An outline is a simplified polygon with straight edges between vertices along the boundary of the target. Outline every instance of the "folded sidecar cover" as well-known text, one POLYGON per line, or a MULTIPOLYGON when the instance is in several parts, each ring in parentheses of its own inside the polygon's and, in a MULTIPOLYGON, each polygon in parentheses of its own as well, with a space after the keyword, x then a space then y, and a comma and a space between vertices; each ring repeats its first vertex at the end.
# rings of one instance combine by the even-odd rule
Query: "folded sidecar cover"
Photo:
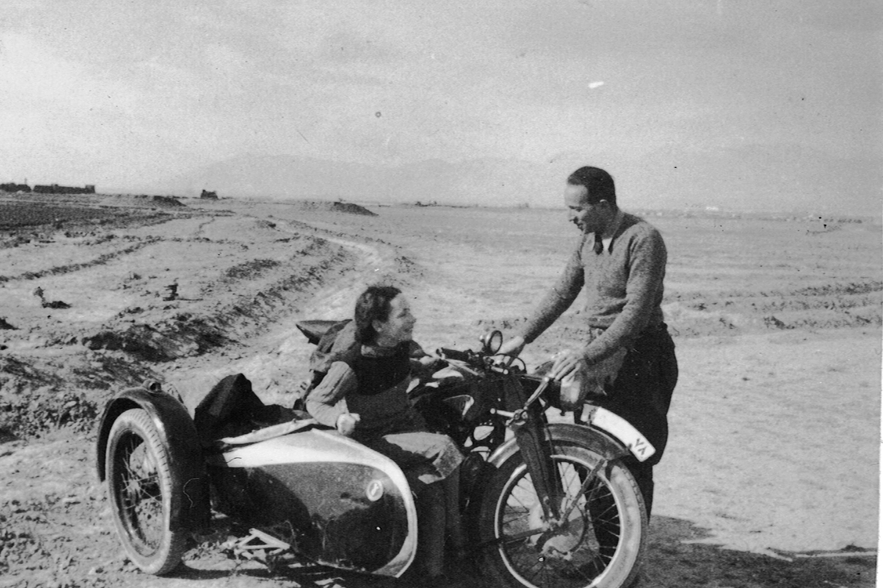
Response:
POLYGON ((240 436, 265 427, 310 416, 278 405, 265 405, 254 392, 251 383, 242 373, 227 376, 220 380, 199 403, 194 412, 194 423, 202 445, 208 447, 216 440, 223 437, 240 436))

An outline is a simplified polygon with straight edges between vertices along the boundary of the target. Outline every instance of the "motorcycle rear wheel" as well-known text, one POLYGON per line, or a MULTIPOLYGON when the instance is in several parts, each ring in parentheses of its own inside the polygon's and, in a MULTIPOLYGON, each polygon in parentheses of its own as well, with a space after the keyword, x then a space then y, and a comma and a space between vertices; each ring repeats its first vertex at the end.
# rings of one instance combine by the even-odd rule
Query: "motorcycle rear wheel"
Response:
POLYGON ((483 565, 494 585, 509 588, 625 588, 635 580, 646 548, 648 522, 643 500, 634 477, 620 462, 615 460, 597 472, 597 480, 580 496, 582 482, 602 457, 584 446, 553 440, 552 457, 564 486, 564 495, 559 503, 565 506, 576 501, 567 523, 559 532, 543 534, 538 532, 529 536, 529 531, 541 528, 542 511, 521 454, 517 453, 506 460, 494 474, 486 488, 479 515, 479 531, 481 544, 490 544, 482 552, 483 565), (600 539, 606 529, 608 547, 602 552, 600 539))
POLYGON ((160 575, 169 572, 178 565, 185 550, 186 533, 170 529, 171 497, 175 482, 168 452, 147 412, 142 409, 131 409, 122 413, 114 423, 109 434, 106 455, 106 477, 113 521, 125 550, 133 562, 145 573, 160 575))

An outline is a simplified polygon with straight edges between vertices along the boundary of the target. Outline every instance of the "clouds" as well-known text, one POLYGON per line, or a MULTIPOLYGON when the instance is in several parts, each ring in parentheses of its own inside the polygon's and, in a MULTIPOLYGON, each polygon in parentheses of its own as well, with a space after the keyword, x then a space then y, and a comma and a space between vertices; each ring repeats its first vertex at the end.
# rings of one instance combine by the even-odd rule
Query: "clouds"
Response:
POLYGON ((791 0, 784 2, 778 2, 771 5, 771 9, 784 20, 793 24, 811 27, 819 31, 833 31, 851 33, 877 33, 883 30, 883 5, 876 0, 858 0, 842 3, 823 2, 813 3, 808 6, 800 0, 791 0))
POLYGON ((81 181, 89 179, 91 173, 83 169, 83 162, 90 166, 95 164, 107 149, 120 149, 126 142, 119 129, 133 129, 141 99, 140 93, 129 85, 106 75, 101 71, 58 54, 40 39, 26 34, 4 34, 0 61, 0 87, 6 88, 0 116, 0 133, 4 138, 2 157, 7 173, 14 173, 18 177, 60 177, 59 181, 81 181))
POLYGON ((17 95, 15 101, 9 100, 5 106, 35 104, 44 106, 43 114, 66 116, 71 116, 97 110, 108 112, 130 113, 138 95, 126 85, 103 75, 100 71, 57 54, 40 39, 30 35, 16 33, 3 35, 0 51, 0 84, 17 95))

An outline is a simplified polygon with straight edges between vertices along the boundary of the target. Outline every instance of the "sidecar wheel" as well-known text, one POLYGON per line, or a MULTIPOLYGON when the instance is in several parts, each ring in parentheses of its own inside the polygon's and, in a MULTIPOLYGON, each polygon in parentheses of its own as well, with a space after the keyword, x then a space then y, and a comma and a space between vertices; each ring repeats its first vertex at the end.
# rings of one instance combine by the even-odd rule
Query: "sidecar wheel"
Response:
POLYGON ((632 474, 618 460, 601 469, 585 494, 579 495, 582 482, 602 457, 586 447, 561 441, 553 441, 552 456, 564 486, 561 505, 576 504, 561 529, 553 533, 529 532, 542 527, 542 509, 520 453, 514 454, 493 474, 484 494, 478 519, 483 565, 494 585, 509 588, 625 588, 635 580, 646 547, 648 522, 642 497, 632 474))
POLYGON ((152 574, 165 574, 177 566, 185 550, 186 533, 170 530, 171 496, 174 483, 168 451, 162 444, 158 433, 147 412, 142 409, 130 409, 121 414, 114 423, 109 434, 106 453, 106 476, 113 520, 125 550, 134 563, 144 572, 152 574))

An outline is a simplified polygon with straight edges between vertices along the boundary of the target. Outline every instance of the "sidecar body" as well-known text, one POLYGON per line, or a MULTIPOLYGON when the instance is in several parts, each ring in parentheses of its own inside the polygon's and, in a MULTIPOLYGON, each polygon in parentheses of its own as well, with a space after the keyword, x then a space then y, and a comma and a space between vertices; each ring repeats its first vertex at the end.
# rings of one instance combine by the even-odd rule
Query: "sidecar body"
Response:
POLYGON ((416 517, 413 499, 404 475, 395 463, 376 452, 337 433, 293 422, 290 426, 272 427, 239 437, 221 440, 222 450, 205 456, 216 509, 250 526, 274 531, 274 535, 291 541, 304 556, 333 566, 395 576, 400 575, 412 561, 416 546, 416 517))
POLYGON ((98 435, 98 474, 107 484, 115 522, 121 541, 134 562, 149 573, 166 573, 178 562, 155 560, 182 557, 184 541, 179 536, 204 529, 210 509, 283 545, 312 561, 340 568, 399 577, 413 561, 416 549, 417 522, 414 500, 403 472, 392 460, 329 429, 320 428, 308 415, 261 404, 242 375, 224 379, 199 406, 192 419, 182 403, 153 384, 120 392, 105 408, 98 435), (121 427, 116 421, 132 420, 133 411, 143 411, 151 426, 121 427), (162 529, 147 529, 157 518, 143 515, 150 502, 162 509, 162 529))

